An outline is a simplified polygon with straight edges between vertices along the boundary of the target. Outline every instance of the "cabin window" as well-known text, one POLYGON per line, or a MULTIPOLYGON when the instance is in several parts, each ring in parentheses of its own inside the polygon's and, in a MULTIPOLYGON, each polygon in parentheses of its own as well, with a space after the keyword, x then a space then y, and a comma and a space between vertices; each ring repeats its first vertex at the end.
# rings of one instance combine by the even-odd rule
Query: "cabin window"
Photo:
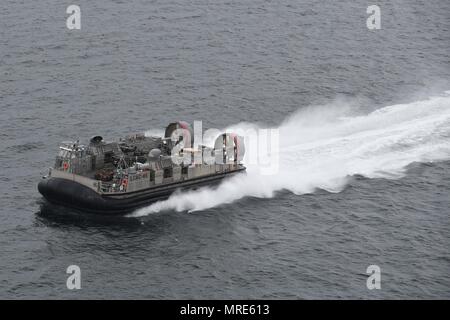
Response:
POLYGON ((150 181, 155 181, 155 172, 156 171, 152 170, 150 172, 150 181))
POLYGON ((165 178, 169 178, 173 176, 173 169, 171 168, 166 168, 165 170, 164 168, 163 177, 165 178))
POLYGON ((104 155, 104 163, 111 163, 113 159, 112 160, 113 154, 113 152, 111 151, 107 151, 109 152, 105 152, 104 155))
POLYGON ((58 158, 57 157, 55 164, 55 168, 59 168, 62 167, 62 160, 58 158))

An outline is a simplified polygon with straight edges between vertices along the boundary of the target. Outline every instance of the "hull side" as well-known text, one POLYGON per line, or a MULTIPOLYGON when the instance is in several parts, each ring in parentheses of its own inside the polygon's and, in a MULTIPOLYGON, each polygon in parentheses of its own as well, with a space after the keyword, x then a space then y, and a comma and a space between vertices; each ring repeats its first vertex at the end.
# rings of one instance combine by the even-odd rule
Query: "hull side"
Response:
POLYGON ((166 199, 177 190, 185 191, 195 189, 202 186, 217 184, 225 178, 236 174, 244 170, 239 170, 227 173, 199 178, 194 181, 189 180, 164 186, 151 188, 130 193, 123 193, 112 195, 101 195, 86 186, 70 180, 52 177, 39 182, 38 187, 39 192, 50 202, 65 206, 72 207, 84 211, 103 214, 123 214, 128 213, 140 207, 162 200, 166 199))

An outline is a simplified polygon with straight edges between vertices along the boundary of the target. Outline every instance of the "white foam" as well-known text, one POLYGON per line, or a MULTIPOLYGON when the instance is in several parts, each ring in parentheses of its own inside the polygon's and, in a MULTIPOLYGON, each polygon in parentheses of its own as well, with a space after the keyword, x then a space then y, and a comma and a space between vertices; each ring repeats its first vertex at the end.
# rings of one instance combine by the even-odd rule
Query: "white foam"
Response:
MULTIPOLYGON (((348 177, 357 174, 372 178, 396 178, 401 177, 407 165, 413 162, 426 162, 450 159, 450 96, 444 95, 415 102, 384 107, 366 115, 358 115, 350 116, 352 110, 341 103, 333 105, 303 109, 292 115, 279 126, 280 138, 279 171, 276 175, 266 176, 260 174, 258 168, 254 166, 248 167, 247 174, 241 175, 225 180, 217 188, 205 188, 195 191, 174 194, 169 199, 156 203, 132 213, 133 217, 143 216, 164 210, 191 211, 201 210, 232 202, 247 196, 266 198, 272 197, 277 190, 288 190, 299 195, 311 192, 318 188, 322 188, 331 192, 339 192, 344 187, 348 177)), ((235 128, 257 126, 247 123, 231 126, 235 128)))

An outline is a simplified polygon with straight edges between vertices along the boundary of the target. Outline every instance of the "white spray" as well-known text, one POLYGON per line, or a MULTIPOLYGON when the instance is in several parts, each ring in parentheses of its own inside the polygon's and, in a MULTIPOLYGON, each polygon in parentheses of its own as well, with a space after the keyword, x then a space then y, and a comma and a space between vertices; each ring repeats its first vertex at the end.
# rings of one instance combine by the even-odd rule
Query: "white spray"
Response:
MULTIPOLYGON (((312 192, 318 188, 333 192, 339 192, 344 187, 348 177, 357 174, 370 178, 396 178, 401 177, 407 165, 413 162, 426 162, 450 159, 450 90, 445 95, 411 103, 385 107, 363 116, 348 116, 350 110, 341 106, 326 106, 302 109, 288 118, 279 128, 280 139, 279 158, 279 171, 273 175, 262 175, 257 165, 247 167, 247 173, 224 180, 217 188, 203 188, 198 190, 174 194, 168 199, 135 211, 131 216, 138 217, 165 210, 188 211, 202 210, 231 202, 247 196, 264 198, 273 197, 276 191, 287 190, 299 195, 312 192)), ((253 125, 247 123, 235 125, 229 128, 241 128, 253 125)))

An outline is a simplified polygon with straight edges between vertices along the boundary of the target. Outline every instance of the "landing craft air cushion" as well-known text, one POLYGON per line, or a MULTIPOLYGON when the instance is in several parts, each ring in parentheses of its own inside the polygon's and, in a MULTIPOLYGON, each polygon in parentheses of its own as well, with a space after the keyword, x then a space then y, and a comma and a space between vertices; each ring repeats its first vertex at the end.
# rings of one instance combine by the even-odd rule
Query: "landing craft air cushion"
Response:
POLYGON ((235 134, 223 133, 215 141, 214 148, 200 145, 193 149, 193 132, 188 123, 180 121, 169 124, 165 131, 164 137, 148 136, 141 134, 136 134, 111 142, 105 142, 101 136, 93 136, 87 146, 74 142, 63 142, 54 165, 38 184, 38 191, 50 202, 90 212, 108 214, 123 214, 156 201, 167 199, 176 190, 183 191, 217 183, 226 177, 245 171, 242 162, 245 150, 243 138, 235 134))

